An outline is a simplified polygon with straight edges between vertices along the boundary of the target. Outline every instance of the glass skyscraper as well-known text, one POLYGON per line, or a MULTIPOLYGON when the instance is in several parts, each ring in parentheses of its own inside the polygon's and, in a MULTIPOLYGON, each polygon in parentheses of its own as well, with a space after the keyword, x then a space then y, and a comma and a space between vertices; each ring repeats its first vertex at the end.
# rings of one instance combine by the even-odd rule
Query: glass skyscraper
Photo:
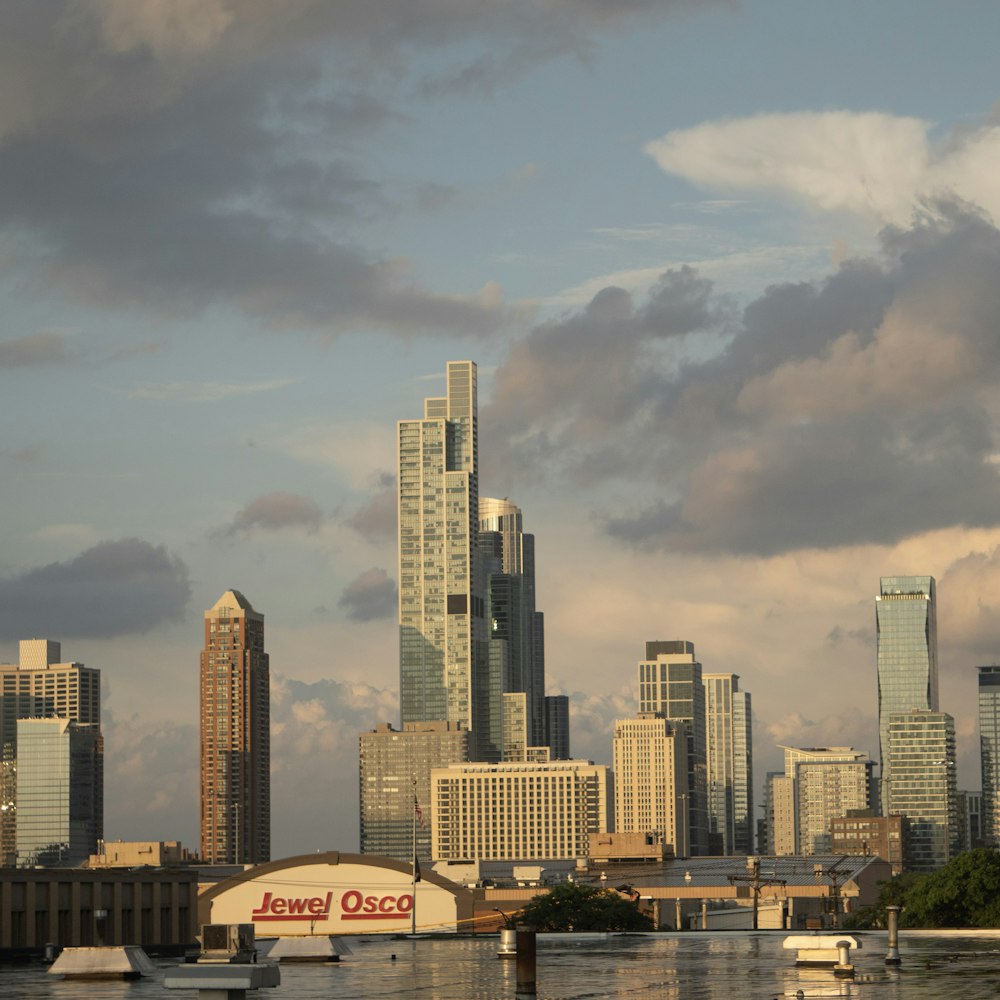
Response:
POLYGON ((893 779, 888 750, 889 722, 891 715, 917 710, 938 711, 938 679, 935 580, 929 576, 890 576, 881 578, 880 593, 876 598, 877 652, 880 763, 881 767, 881 800, 883 815, 889 815, 889 787, 893 779))
POLYGON ((710 854, 753 854, 754 813, 752 795, 752 743, 750 693, 739 690, 738 674, 702 674, 705 691, 706 721, 707 784, 710 854))
POLYGON ((501 712, 501 684, 490 685, 484 573, 478 547, 478 476, 477 371, 473 361, 448 362, 445 396, 424 399, 424 418, 397 422, 398 454, 400 689, 402 723, 446 721, 471 729, 474 755, 479 760, 498 760, 502 749, 496 745, 497 713, 501 712))
POLYGON ((982 775, 982 823, 981 836, 988 846, 1000 845, 1000 665, 978 667, 978 697, 980 744, 982 775))

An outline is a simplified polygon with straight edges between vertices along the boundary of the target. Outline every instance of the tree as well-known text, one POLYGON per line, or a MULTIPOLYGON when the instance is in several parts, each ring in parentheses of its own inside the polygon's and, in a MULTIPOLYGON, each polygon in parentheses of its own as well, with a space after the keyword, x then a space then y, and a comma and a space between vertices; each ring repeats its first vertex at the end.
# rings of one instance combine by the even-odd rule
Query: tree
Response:
POLYGON ((522 911, 519 922, 541 931, 647 931, 652 929, 652 918, 640 911, 636 902, 626 899, 616 891, 577 883, 566 882, 558 885, 546 893, 536 895, 522 911))

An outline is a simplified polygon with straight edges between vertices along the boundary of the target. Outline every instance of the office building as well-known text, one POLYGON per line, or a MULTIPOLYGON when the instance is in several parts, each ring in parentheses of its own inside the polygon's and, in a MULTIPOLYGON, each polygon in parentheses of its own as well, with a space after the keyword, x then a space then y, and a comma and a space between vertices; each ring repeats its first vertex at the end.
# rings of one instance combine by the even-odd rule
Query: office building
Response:
POLYGON ((956 794, 958 833, 958 852, 970 850, 983 845, 982 828, 982 793, 959 789, 956 794))
POLYGON ((589 834, 609 829, 609 801, 612 783, 607 767, 577 760, 543 763, 457 764, 431 771, 432 853, 435 861, 477 860, 551 860, 586 857, 589 834))
POLYGON ((425 399, 423 418, 397 422, 398 463, 400 684, 402 722, 446 721, 472 731, 473 753, 478 759, 497 760, 501 757, 502 686, 496 678, 491 686, 486 619, 485 578, 478 549, 478 471, 477 376, 475 363, 464 361, 447 363, 445 396, 425 399))
POLYGON ((545 720, 545 744, 551 749, 551 759, 556 760, 571 759, 570 742, 569 700, 567 695, 546 695, 544 700, 545 720))
POLYGON ((910 821, 910 845, 907 867, 917 871, 931 871, 946 865, 957 852, 959 840, 956 775, 955 770, 955 731, 953 718, 946 713, 923 710, 892 714, 889 719, 888 758, 891 780, 887 787, 889 815, 902 814, 910 821))
POLYGON ((264 618, 238 590, 228 590, 204 615, 204 648, 201 654, 201 796, 200 855, 203 862, 213 864, 258 864, 270 860, 270 750, 269 661, 264 642, 264 618))
POLYGON ((707 759, 705 724, 705 691, 702 679, 702 666, 695 658, 694 643, 684 641, 651 641, 646 643, 646 657, 638 666, 638 713, 660 713, 672 721, 685 723, 688 740, 688 791, 689 845, 691 856, 708 854, 707 759))
MULTIPOLYGON (((522 510, 508 500, 481 497, 479 501, 479 524, 478 545, 487 579, 487 620, 489 624, 489 669, 492 683, 499 684, 501 692, 524 693, 526 712, 526 746, 542 746, 545 738, 544 681, 544 616, 536 608, 534 535, 523 532, 522 510)), ((504 759, 515 759, 504 745, 501 754, 504 759)))
POLYGON ((785 758, 785 781, 781 787, 787 799, 790 793, 792 808, 783 807, 780 828, 776 810, 774 841, 776 854, 816 855, 830 853, 830 825, 832 818, 845 815, 849 809, 868 809, 873 764, 866 755, 847 747, 815 748, 799 748, 783 746, 785 758))
POLYGON ((99 726, 78 723, 65 718, 17 719, 17 798, 16 859, 19 867, 75 867, 87 861, 103 836, 103 750, 99 726))
MULTIPOLYGON (((61 643, 46 639, 30 639, 19 642, 19 660, 17 664, 0 664, 0 866, 14 864, 16 855, 17 777, 17 720, 29 718, 60 718, 96 727, 100 736, 100 670, 75 662, 61 662, 61 643)), ((99 742, 100 783, 103 782, 103 744, 99 742)))
POLYGON ((988 846, 1000 846, 1000 665, 978 667, 978 706, 982 783, 982 821, 981 837, 988 846))
POLYGON ((881 804, 883 815, 889 815, 888 797, 892 776, 889 770, 888 739, 889 720, 892 715, 913 710, 938 710, 938 678, 935 580, 929 576, 890 576, 881 578, 880 593, 876 599, 878 698, 881 781, 881 804))
POLYGON ((730 673, 705 673, 702 678, 705 690, 708 818, 709 826, 709 853, 716 855, 753 854, 754 830, 751 707, 749 692, 739 690, 738 675, 730 673))
POLYGON ((362 854, 380 855, 404 862, 412 861, 415 841, 416 855, 420 861, 431 861, 431 822, 432 814, 430 778, 431 769, 469 761, 470 733, 456 724, 441 721, 405 723, 402 732, 385 723, 359 737, 360 783, 360 849, 362 854))
POLYGON ((689 854, 687 814, 688 787, 687 778, 687 734, 685 724, 669 721, 660 713, 644 713, 633 719, 616 720, 614 729, 613 756, 615 803, 614 818, 615 832, 625 834, 653 834, 653 843, 667 843, 674 856, 685 857, 689 854))
POLYGON ((830 854, 879 858, 891 863, 893 876, 899 874, 905 869, 909 832, 909 820, 903 816, 880 816, 872 809, 848 809, 845 815, 832 818, 830 828, 830 854))
POLYGON ((764 819, 765 835, 762 841, 759 837, 761 853, 771 856, 785 856, 797 854, 798 830, 794 779, 781 772, 768 772, 765 785, 765 815, 764 819))

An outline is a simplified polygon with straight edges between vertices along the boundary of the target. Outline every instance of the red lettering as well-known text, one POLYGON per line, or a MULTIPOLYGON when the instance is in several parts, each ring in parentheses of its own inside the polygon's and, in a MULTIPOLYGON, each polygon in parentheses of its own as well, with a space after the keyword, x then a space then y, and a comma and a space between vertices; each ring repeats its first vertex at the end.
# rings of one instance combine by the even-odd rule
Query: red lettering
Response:
POLYGON ((272 901, 270 909, 272 914, 282 914, 286 913, 288 900, 278 897, 272 901))
POLYGON ((332 892, 327 893, 326 898, 320 897, 275 897, 271 892, 266 892, 259 907, 252 910, 251 917, 254 922, 275 921, 309 921, 314 922, 318 919, 325 919, 329 917, 333 896, 332 892))
POLYGON ((255 917, 268 912, 270 906, 272 895, 270 892, 265 892, 260 907, 252 911, 252 916, 255 917))
POLYGON ((296 899, 288 899, 288 914, 298 914, 305 913, 308 901, 306 898, 300 898, 296 899))
POLYGON ((397 901, 397 908, 400 913, 409 913, 413 907, 413 896, 410 894, 406 894, 399 897, 397 901))
POLYGON ((319 897, 315 897, 309 900, 308 907, 309 913, 313 915, 325 915, 329 913, 330 905, 332 898, 332 893, 328 893, 325 901, 319 897))
POLYGON ((366 896, 364 903, 364 911, 368 913, 372 913, 376 911, 378 907, 378 898, 374 896, 366 896))
POLYGON ((380 912, 385 913, 394 911, 396 902, 395 897, 390 896, 386 896, 379 901, 378 908, 380 912))
POLYGON ((363 895, 357 890, 350 890, 343 895, 341 902, 341 907, 344 913, 351 914, 355 913, 361 908, 363 901, 363 895))

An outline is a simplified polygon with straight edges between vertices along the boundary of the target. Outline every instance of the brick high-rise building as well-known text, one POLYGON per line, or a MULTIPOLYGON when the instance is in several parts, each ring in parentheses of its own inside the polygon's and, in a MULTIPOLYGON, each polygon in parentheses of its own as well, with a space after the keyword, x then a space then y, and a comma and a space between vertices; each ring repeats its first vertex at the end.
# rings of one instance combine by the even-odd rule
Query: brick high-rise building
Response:
POLYGON ((201 657, 201 793, 200 854, 204 862, 220 864, 256 864, 270 860, 270 760, 269 659, 264 649, 264 618, 239 591, 229 589, 204 615, 204 647, 201 657))

